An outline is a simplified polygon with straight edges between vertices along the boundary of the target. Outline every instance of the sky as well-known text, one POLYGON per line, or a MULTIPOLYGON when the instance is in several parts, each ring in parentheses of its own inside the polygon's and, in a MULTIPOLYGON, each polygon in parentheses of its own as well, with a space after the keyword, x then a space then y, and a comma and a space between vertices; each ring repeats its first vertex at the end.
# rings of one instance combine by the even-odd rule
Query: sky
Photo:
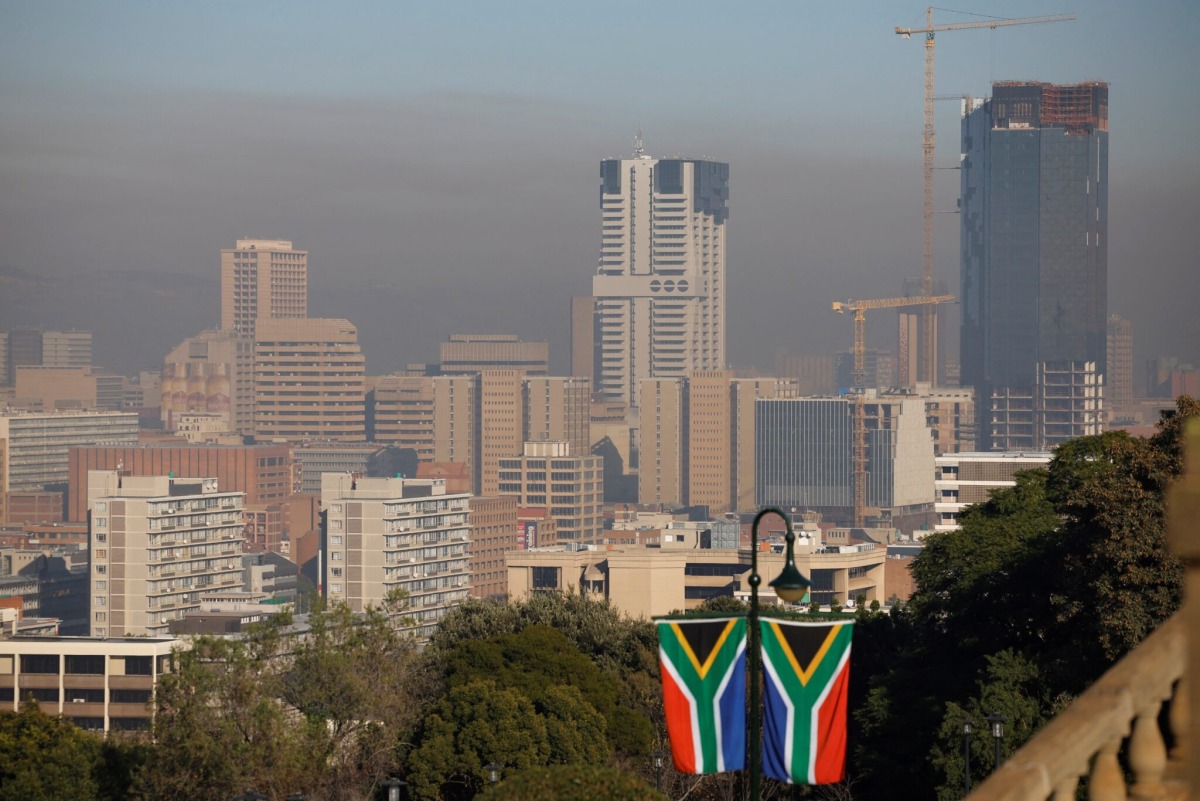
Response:
MULTIPOLYGON (((51 278, 126 269, 217 278, 219 251, 241 237, 288 238, 310 253, 310 313, 347 317, 358 324, 372 373, 436 359, 436 343, 450 333, 492 331, 551 341, 553 362, 566 369, 569 296, 588 294, 599 248, 598 161, 630 154, 639 127, 652 156, 705 156, 729 162, 731 201, 728 254, 730 360, 770 368, 777 347, 822 354, 851 344, 851 324, 828 310, 832 299, 897 296, 905 276, 920 274, 923 42, 894 35, 894 27, 921 25, 925 7, 894 2, 353 2, 0 2, 0 265, 51 278)), ((1075 12, 1074 22, 943 33, 937 37, 937 94, 986 96, 991 80, 1110 81, 1109 310, 1133 320, 1137 359, 1171 354, 1200 365, 1199 269, 1190 234, 1200 219, 1200 68, 1200 4, 1193 2, 956 2, 957 12, 935 10, 938 23, 1075 12)), ((958 290, 958 216, 939 214, 935 234, 935 276, 958 290)), ((937 103, 937 164, 958 164, 958 102, 937 103)), ((954 210, 959 176, 949 169, 937 176, 937 209, 954 210)), ((872 345, 894 347, 894 315, 867 324, 872 345)), ((152 331, 163 353, 194 330, 152 331)), ((21 318, 0 286, 0 317, 21 318)), ((71 325, 47 312, 46 327, 71 325)))

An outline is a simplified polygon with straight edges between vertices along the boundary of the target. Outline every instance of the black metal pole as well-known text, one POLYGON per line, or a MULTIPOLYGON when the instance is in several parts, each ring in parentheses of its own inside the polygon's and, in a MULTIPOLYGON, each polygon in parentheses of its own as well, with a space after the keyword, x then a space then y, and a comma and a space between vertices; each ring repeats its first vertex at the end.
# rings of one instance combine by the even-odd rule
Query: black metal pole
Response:
POLYGON ((998 737, 994 737, 995 747, 995 756, 994 769, 998 769, 1001 764, 1001 746, 1002 738, 998 737))
POLYGON ((970 733, 964 733, 964 799, 970 794, 971 785, 970 766, 970 733))
POLYGON ((747 619, 747 646, 749 650, 749 695, 749 735, 747 746, 749 759, 750 801, 761 801, 761 730, 761 704, 760 675, 762 670, 758 620, 759 608, 758 588, 761 582, 757 569, 757 539, 759 521, 766 515, 777 510, 765 507, 754 518, 751 531, 751 572, 748 579, 751 589, 750 609, 747 619))

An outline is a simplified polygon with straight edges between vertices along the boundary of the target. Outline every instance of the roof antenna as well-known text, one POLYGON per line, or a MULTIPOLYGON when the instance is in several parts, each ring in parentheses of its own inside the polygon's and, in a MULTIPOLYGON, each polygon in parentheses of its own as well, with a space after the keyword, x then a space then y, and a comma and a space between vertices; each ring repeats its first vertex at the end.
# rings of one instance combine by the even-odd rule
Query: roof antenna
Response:
POLYGON ((644 147, 644 139, 642 129, 639 128, 634 138, 634 152, 633 154, 635 158, 646 158, 644 147))

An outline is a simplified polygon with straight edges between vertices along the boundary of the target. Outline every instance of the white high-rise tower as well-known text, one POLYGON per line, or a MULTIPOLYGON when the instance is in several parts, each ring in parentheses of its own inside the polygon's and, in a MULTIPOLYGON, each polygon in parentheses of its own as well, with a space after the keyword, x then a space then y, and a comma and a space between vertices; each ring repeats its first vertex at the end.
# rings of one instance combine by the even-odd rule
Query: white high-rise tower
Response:
POLYGON ((649 378, 680 378, 693 371, 722 369, 726 366, 725 349, 725 232, 728 209, 728 164, 700 159, 655 159, 644 153, 639 132, 633 158, 601 161, 601 251, 592 293, 595 299, 596 386, 607 400, 637 407, 639 381, 649 378))

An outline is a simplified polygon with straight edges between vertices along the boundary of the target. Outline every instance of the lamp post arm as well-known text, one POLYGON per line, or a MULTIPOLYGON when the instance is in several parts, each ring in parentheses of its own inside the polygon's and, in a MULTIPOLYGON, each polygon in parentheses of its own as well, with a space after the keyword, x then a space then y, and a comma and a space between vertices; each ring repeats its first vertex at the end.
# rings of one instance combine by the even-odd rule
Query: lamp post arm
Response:
POLYGON ((761 797, 761 655, 759 625, 759 603, 758 590, 761 580, 757 567, 758 526, 761 518, 775 510, 764 508, 755 516, 751 530, 751 572, 748 579, 751 589, 750 609, 747 618, 747 645, 749 652, 749 734, 747 745, 749 761, 750 801, 759 801, 761 797))

